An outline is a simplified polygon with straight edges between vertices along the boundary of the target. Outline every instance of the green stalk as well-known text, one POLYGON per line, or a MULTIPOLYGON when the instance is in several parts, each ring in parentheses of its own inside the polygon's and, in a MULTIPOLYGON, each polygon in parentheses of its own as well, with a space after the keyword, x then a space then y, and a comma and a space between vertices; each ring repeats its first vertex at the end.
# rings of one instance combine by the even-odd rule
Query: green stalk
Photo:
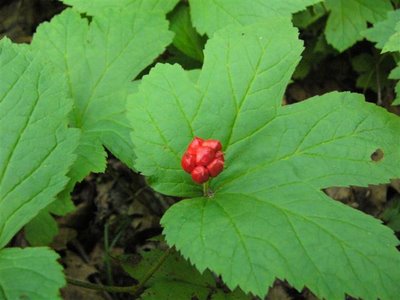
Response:
POLYGON ((204 183, 203 184, 203 193, 204 197, 208 197, 209 195, 209 181, 208 181, 204 183))

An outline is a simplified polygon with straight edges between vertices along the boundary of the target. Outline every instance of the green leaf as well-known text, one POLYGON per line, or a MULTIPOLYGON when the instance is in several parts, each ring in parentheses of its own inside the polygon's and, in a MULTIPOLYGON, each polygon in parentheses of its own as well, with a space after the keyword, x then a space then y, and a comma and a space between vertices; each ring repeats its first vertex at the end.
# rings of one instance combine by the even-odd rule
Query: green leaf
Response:
POLYGON ((58 234, 58 225, 47 209, 44 209, 24 227, 25 237, 32 246, 47 246, 52 242, 54 237, 58 234))
POLYGON ((131 80, 135 77, 157 57, 171 40, 173 35, 167 30, 168 25, 162 12, 107 10, 97 13, 89 25, 87 20, 82 18, 79 13, 71 9, 67 9, 61 14, 53 18, 51 22, 40 26, 32 41, 33 48, 49 61, 57 67, 58 71, 66 75, 70 95, 74 102, 74 109, 70 121, 72 126, 82 129, 82 135, 77 152, 78 158, 69 174, 72 179, 68 186, 64 197, 68 195, 75 183, 81 180, 90 172, 100 172, 104 170, 106 154, 102 145, 106 146, 110 151, 129 166, 133 166, 133 148, 129 135, 129 125, 125 113, 126 98, 129 90, 131 80))
POLYGON ((397 197, 391 201, 389 205, 384 211, 381 216, 382 220, 384 220, 387 225, 395 231, 400 231, 400 199, 397 197))
POLYGON ((393 10, 390 0, 383 0, 379 1, 371 0, 326 0, 326 5, 330 12, 325 31, 326 36, 328 43, 341 52, 345 50, 363 38, 362 32, 367 29, 367 22, 374 23, 385 19, 387 12, 393 10))
MULTIPOLYGON (((396 283, 400 275, 397 266, 400 261, 396 246, 397 242, 390 230, 381 225, 378 221, 342 204, 328 200, 325 195, 308 184, 288 184, 284 187, 271 188, 251 194, 229 193, 217 193, 213 199, 200 198, 185 200, 173 206, 163 218, 165 233, 168 243, 177 245, 184 256, 189 257, 200 271, 207 267, 222 275, 225 282, 232 288, 238 284, 245 292, 250 291, 260 296, 264 296, 276 277, 287 281, 300 291, 305 285, 319 297, 329 299, 344 299, 344 293, 364 299, 393 299, 400 289, 396 283), (220 247, 223 240, 224 246, 220 247)), ((263 180, 257 186, 261 190, 263 180)))
POLYGON ((135 167, 148 177, 152 187, 163 193, 184 196, 196 196, 202 189, 193 183, 188 175, 182 172, 180 161, 183 150, 195 135, 220 139, 224 145, 237 142, 258 129, 265 121, 274 118, 276 111, 276 107, 281 101, 286 85, 299 59, 302 48, 300 41, 296 39, 297 29, 288 28, 289 19, 271 19, 267 27, 256 26, 242 31, 224 31, 206 44, 206 52, 210 53, 205 62, 196 87, 179 66, 158 65, 150 72, 150 76, 144 78, 139 88, 140 93, 129 101, 128 114, 129 120, 135 120, 132 125, 135 131, 132 137, 137 157, 135 167), (174 116, 174 120, 186 126, 179 126, 179 135, 176 134, 176 123, 171 121, 170 116, 174 116), (214 105, 216 100, 225 104, 219 108, 214 105), (247 112, 239 115, 240 111, 247 112))
POLYGON ((193 27, 191 22, 189 8, 184 5, 180 5, 175 9, 170 18, 171 24, 170 28, 175 34, 173 45, 182 52, 190 57, 195 59, 199 61, 203 61, 203 54, 202 50, 204 46, 204 42, 200 35, 196 31, 193 27))
MULTIPOLYGON (((224 291, 218 290, 215 294, 211 295, 211 300, 241 300, 248 299, 250 298, 244 294, 239 288, 236 288, 233 292, 227 293, 222 292, 224 291)), ((251 298, 250 299, 254 299, 252 298, 251 298)))
MULTIPOLYGON (((225 299, 250 299, 240 291, 235 291, 234 295, 241 298, 230 298, 231 293, 225 294, 222 290, 217 289, 215 280, 213 274, 208 270, 201 274, 187 261, 180 255, 176 251, 170 250, 171 251, 161 266, 147 283, 147 288, 141 296, 142 300, 156 299, 191 299, 194 297, 198 299, 205 299, 215 291, 219 291, 220 297, 227 295, 225 299)), ((142 253, 142 259, 138 265, 133 266, 127 262, 122 264, 125 271, 131 276, 139 280, 145 277, 149 270, 161 259, 165 252, 155 249, 151 251, 142 253)))
POLYGON ((397 82, 395 88, 396 98, 393 102, 392 105, 399 105, 400 103, 400 68, 400 64, 398 64, 397 67, 392 70, 389 75, 389 79, 393 79, 398 81, 397 82))
POLYGON ((308 27, 324 16, 326 14, 326 10, 323 4, 324 3, 318 3, 314 5, 305 10, 299 12, 293 15, 293 23, 296 27, 304 29, 308 27))
POLYGON ((47 248, 28 248, 24 249, 16 248, 9 248, 0 250, 0 299, 61 299, 59 289, 65 285, 65 281, 61 265, 57 263, 58 255, 53 251, 47 248))
POLYGON ((0 157, 0 248, 7 244, 11 237, 16 233, 42 209, 51 203, 56 195, 63 189, 68 180, 66 174, 76 157, 73 153, 77 146, 80 133, 75 129, 67 129, 67 117, 73 105, 68 97, 64 78, 54 73, 53 69, 42 64, 39 59, 30 54, 28 47, 13 45, 8 39, 3 39, 0 44, 0 75, 2 79, 0 86, 0 135, 2 139, 2 149, 0 157))
MULTIPOLYGON (((383 21, 376 23, 373 27, 368 29, 364 32, 364 36, 369 40, 376 43, 376 48, 382 49, 382 53, 390 51, 400 51, 400 9, 392 11, 387 14, 387 18, 383 21)), ((389 79, 393 79, 397 80, 400 79, 400 67, 396 67, 389 75, 389 79)), ((392 104, 396 105, 400 104, 400 83, 396 83, 395 90, 397 96, 392 104)))
POLYGON ((368 29, 363 32, 363 36, 367 38, 368 40, 376 43, 376 48, 383 49, 385 45, 388 41, 392 35, 396 33, 395 29, 396 25, 400 20, 400 9, 393 11, 389 11, 385 20, 375 23, 373 27, 368 29))
MULTIPOLYGON (((145 300, 154 299, 191 299, 195 297, 199 299, 206 299, 210 292, 210 288, 214 283, 214 278, 210 272, 206 272, 202 275, 177 253, 173 251, 168 256, 161 266, 148 282, 146 291, 140 297, 145 300)), ((142 253, 143 258, 138 266, 130 266, 128 263, 123 265, 125 271, 129 273, 133 277, 140 280, 144 277, 152 266, 160 260, 164 252, 156 249, 149 252, 142 253)))
POLYGON ((387 52, 399 52, 400 50, 400 21, 398 21, 395 27, 395 33, 389 37, 388 41, 385 44, 382 50, 382 53, 387 52))
POLYGON ((400 81, 398 81, 395 87, 396 98, 394 100, 392 104, 393 105, 400 105, 400 81))
POLYGON ((281 107, 281 100, 287 83, 300 57, 301 44, 293 27, 283 19, 271 20, 262 25, 258 24, 238 30, 232 28, 216 33, 206 46, 204 66, 196 85, 179 66, 157 65, 148 76, 144 77, 129 112, 130 118, 136 121, 132 137, 137 150, 137 169, 148 176, 153 188, 166 194, 195 198, 181 201, 168 210, 161 220, 167 242, 173 245, 201 271, 208 268, 220 275, 231 289, 238 285, 245 291, 263 297, 276 278, 287 281, 300 291, 305 285, 320 298, 343 299, 346 294, 365 299, 395 299, 400 292, 398 283, 400 256, 396 248, 398 241, 391 230, 372 217, 330 199, 320 189, 331 186, 366 185, 386 182, 400 174, 399 135, 400 119, 375 105, 366 103, 361 95, 346 93, 330 93, 293 105, 281 107), (191 183, 190 176, 181 170, 180 158, 193 136, 218 139, 222 141, 226 166, 224 171, 209 184, 215 195, 202 198, 200 187, 191 183))
POLYGON ((284 1, 276 0, 265 1, 261 0, 254 0, 250 2, 239 0, 189 0, 193 23, 200 34, 206 34, 210 36, 216 31, 228 25, 238 25, 242 26, 264 21, 270 18, 274 18, 277 16, 289 16, 293 13, 303 10, 308 6, 323 1, 321 0, 288 0, 284 1))
POLYGON ((388 78, 391 79, 395 79, 393 80, 400 79, 400 62, 390 73, 388 78))
POLYGON ((192 58, 185 54, 174 46, 175 45, 172 45, 168 47, 166 51, 167 55, 166 60, 163 61, 163 63, 176 64, 177 64, 181 65, 184 69, 189 70, 201 68, 203 62, 192 58))
POLYGON ((136 11, 140 10, 147 11, 151 11, 160 10, 165 14, 172 10, 179 0, 115 0, 111 1, 107 0, 60 0, 65 4, 72 6, 76 9, 81 12, 87 13, 91 15, 96 15, 105 11, 109 9, 116 9, 126 11, 136 11))
POLYGON ((365 90, 370 89, 377 93, 380 88, 381 90, 387 87, 392 87, 387 77, 388 72, 393 68, 393 59, 389 56, 381 56, 377 57, 367 53, 362 53, 350 59, 353 68, 359 75, 356 82, 356 86, 365 90))

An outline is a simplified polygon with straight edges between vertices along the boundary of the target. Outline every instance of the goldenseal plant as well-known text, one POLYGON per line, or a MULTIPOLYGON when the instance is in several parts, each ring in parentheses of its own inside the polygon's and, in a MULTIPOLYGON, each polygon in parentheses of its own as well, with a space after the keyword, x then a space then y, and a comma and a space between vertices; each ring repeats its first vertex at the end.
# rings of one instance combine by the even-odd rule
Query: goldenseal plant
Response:
POLYGON ((299 291, 306 287, 319 297, 326 299, 343 299, 345 295, 365 299, 396 299, 400 293, 400 256, 396 246, 400 243, 391 230, 372 217, 329 198, 321 189, 333 186, 361 186, 384 183, 400 175, 400 122, 398 117, 373 104, 367 103, 360 94, 333 92, 292 105, 282 106, 281 102, 284 92, 303 50, 297 31, 291 24, 289 18, 269 18, 266 22, 243 27, 233 26, 217 31, 207 43, 204 52, 204 65, 197 79, 178 65, 158 64, 143 79, 136 94, 130 96, 128 103, 128 117, 132 124, 132 139, 137 157, 134 167, 147 176, 150 185, 158 192, 184 198, 167 210, 161 221, 167 243, 175 247, 201 271, 209 269, 221 276, 226 284, 232 289, 238 286, 246 292, 264 297, 276 278, 287 281, 299 291), (210 182, 210 193, 205 196, 200 186, 182 169, 181 159, 194 137, 218 140, 224 147, 224 170, 210 182))

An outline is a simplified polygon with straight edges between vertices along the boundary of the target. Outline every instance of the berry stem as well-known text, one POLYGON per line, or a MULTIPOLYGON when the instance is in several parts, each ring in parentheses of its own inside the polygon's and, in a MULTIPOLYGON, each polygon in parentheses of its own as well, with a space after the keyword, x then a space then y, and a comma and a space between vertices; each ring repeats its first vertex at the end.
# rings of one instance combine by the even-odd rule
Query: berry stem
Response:
POLYGON ((207 182, 203 183, 203 195, 206 197, 210 196, 209 195, 209 181, 205 181, 207 182))

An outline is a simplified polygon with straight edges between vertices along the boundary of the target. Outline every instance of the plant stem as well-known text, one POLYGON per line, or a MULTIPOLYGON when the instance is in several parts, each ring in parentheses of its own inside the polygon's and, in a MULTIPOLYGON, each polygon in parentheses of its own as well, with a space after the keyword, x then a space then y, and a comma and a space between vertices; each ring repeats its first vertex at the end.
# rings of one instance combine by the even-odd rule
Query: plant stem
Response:
POLYGON ((73 285, 78 286, 85 288, 101 291, 105 291, 113 293, 127 293, 135 295, 144 287, 147 282, 152 276, 161 266, 165 261, 169 254, 172 248, 168 248, 160 258, 157 263, 153 265, 151 269, 146 273, 142 279, 139 284, 135 285, 128 286, 122 287, 124 286, 113 286, 97 284, 82 281, 67 277, 66 279, 68 283, 73 285))
POLYGON ((94 290, 111 292, 114 293, 128 293, 132 294, 134 291, 137 285, 123 287, 121 286, 108 286, 99 284, 95 284, 88 282, 86 282, 67 277, 66 279, 68 283, 77 286, 94 290))
POLYGON ((203 195, 206 197, 208 197, 209 193, 208 194, 209 190, 209 181, 208 181, 204 183, 203 184, 203 195))

